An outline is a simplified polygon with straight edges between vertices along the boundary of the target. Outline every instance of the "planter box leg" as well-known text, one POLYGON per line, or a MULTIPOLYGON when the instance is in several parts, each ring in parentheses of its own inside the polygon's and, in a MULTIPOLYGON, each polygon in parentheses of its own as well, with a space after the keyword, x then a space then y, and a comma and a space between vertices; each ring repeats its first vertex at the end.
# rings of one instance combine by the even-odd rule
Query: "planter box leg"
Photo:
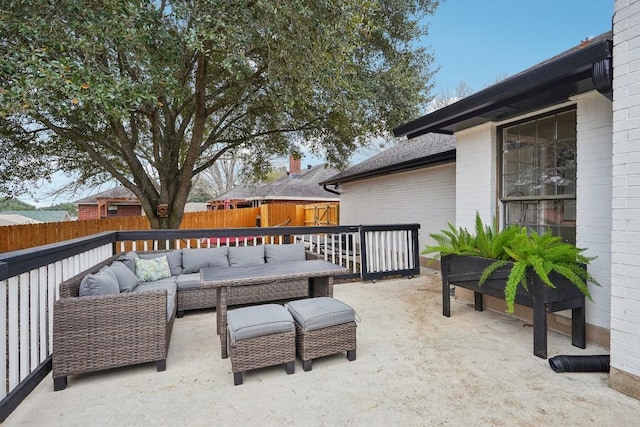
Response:
POLYGON ((474 302, 475 310, 478 311, 483 311, 483 297, 481 292, 474 292, 474 302))
POLYGON ((585 310, 584 306, 582 307, 572 309, 572 345, 581 348, 586 348, 586 342, 585 319, 585 310))
POLYGON ((441 267, 442 273, 442 297, 443 315, 450 318, 450 286, 448 282, 448 277, 447 270, 448 266, 445 262, 441 267))
POLYGON ((534 338, 534 355, 541 358, 546 359, 547 357, 547 323, 546 308, 543 302, 534 300, 533 309, 534 331, 533 330, 534 338))

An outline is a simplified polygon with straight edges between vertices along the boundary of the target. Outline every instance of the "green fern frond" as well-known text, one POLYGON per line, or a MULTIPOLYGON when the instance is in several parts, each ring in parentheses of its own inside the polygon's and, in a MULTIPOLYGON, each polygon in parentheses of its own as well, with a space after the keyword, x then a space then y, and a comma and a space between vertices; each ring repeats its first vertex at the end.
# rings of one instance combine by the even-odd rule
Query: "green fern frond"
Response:
POLYGON ((482 286, 491 275, 497 270, 502 267, 503 267, 509 263, 509 261, 507 260, 497 260, 497 261, 488 266, 484 271, 483 271, 478 283, 479 286, 482 286))
MULTIPOLYGON (((505 296, 505 301, 507 305, 507 313, 514 313, 514 307, 516 294, 518 285, 522 283, 525 279, 526 271, 526 264, 522 263, 516 262, 513 266, 509 275, 505 288, 504 292, 505 296)), ((526 280, 524 286, 526 289, 526 280)))

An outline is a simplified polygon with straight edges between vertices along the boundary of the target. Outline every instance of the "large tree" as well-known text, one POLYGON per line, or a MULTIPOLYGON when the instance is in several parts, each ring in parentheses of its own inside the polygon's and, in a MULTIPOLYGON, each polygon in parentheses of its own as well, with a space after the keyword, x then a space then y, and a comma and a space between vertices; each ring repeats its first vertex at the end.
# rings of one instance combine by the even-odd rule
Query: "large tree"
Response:
POLYGON ((92 184, 114 178, 136 194, 154 228, 177 228, 194 178, 230 150, 241 150, 257 175, 265 173, 271 156, 298 153, 302 146, 336 166, 345 165, 350 153, 368 138, 381 134, 416 115, 429 96, 432 59, 429 51, 415 46, 426 33, 425 16, 434 13, 438 0, 261 0, 84 0, 3 0, 0 10, 0 193, 11 195, 26 191, 33 179, 50 177, 55 170, 76 174, 83 183, 92 184), (156 212, 159 204, 168 204, 169 216, 160 218, 156 212))

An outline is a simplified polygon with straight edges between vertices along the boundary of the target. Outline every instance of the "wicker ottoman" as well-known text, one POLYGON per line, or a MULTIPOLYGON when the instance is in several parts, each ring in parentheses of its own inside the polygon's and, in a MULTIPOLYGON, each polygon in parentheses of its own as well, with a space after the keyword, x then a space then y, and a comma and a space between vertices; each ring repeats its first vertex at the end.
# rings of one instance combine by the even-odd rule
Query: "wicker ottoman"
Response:
POLYGON ((288 311, 282 306, 275 304, 266 304, 239 308, 227 312, 229 353, 234 375, 234 384, 239 385, 243 383, 243 371, 281 364, 286 364, 286 372, 292 375, 295 371, 295 331, 294 322, 288 311))
POLYGON ((346 351, 348 360, 352 361, 356 359, 356 335, 355 312, 350 306, 336 299, 327 297, 319 297, 288 302, 288 309, 296 322, 296 346, 297 352, 303 362, 303 371, 310 371, 312 367, 312 359, 346 351))

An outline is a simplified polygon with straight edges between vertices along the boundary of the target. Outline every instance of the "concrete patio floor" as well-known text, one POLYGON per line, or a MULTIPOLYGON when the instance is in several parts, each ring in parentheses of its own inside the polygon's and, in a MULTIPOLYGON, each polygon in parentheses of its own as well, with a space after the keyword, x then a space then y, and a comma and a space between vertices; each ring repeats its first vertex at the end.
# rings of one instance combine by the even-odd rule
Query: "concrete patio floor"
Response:
MULTIPOLYGON (((67 390, 54 393, 51 377, 46 378, 5 422, 5 426, 154 426, 175 425, 198 426, 221 425, 299 426, 386 425, 563 426, 631 426, 640 423, 640 402, 609 388, 607 373, 555 373, 544 360, 532 355, 532 328, 509 316, 488 311, 476 312, 462 300, 452 300, 452 318, 441 315, 440 274, 425 269, 419 277, 335 285, 334 296, 354 307, 359 315, 357 361, 349 362, 343 354, 314 360, 312 372, 304 372, 298 360, 295 375, 287 375, 283 365, 245 373, 244 385, 234 386, 229 359, 220 359, 219 341, 215 333, 215 311, 199 311, 176 320, 165 372, 156 372, 155 363, 70 378, 67 390)), ((550 331, 548 339, 549 355, 609 354, 607 350, 590 344, 584 350, 571 346, 570 338, 550 331)))

